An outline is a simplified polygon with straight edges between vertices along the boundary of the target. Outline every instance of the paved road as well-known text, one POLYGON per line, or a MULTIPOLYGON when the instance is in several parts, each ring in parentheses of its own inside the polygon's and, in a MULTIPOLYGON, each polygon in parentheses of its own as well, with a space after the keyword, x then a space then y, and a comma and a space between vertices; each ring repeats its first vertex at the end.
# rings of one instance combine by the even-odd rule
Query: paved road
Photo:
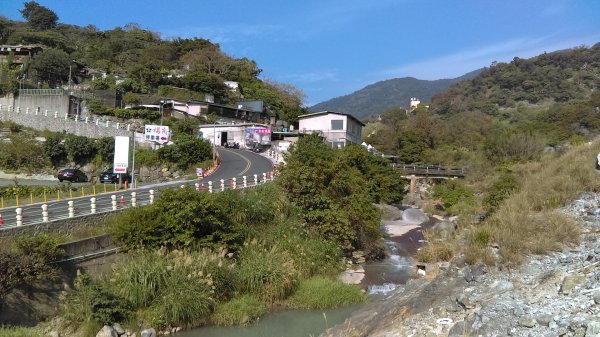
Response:
MULTIPOLYGON (((272 172, 272 165, 270 160, 264 156, 246 150, 218 149, 221 157, 221 166, 209 176, 198 181, 208 189, 208 183, 212 181, 213 191, 217 192, 221 190, 220 185, 220 179, 225 180, 225 189, 231 188, 231 179, 235 177, 237 181, 237 188, 243 188, 243 176, 247 176, 248 186, 254 186, 254 174, 256 174, 259 182, 263 181, 263 173, 272 172)), ((96 212, 99 213, 113 210, 111 196, 115 194, 118 210, 131 206, 132 191, 136 193, 137 205, 149 204, 150 198, 150 190, 154 190, 155 199, 159 195, 161 189, 170 188, 178 188, 182 185, 194 185, 198 180, 182 180, 141 186, 136 190, 122 191, 96 195, 96 212), (124 205, 119 200, 123 197, 124 205)), ((48 202, 48 216, 50 221, 57 219, 63 219, 68 217, 68 199, 48 202)), ((42 222, 42 212, 41 203, 31 205, 21 206, 23 217, 23 225, 38 223, 42 222)), ((82 216, 91 214, 90 196, 72 199, 76 216, 82 216)), ((0 229, 16 226, 16 215, 15 206, 0 211, 3 216, 4 224, 0 229)))

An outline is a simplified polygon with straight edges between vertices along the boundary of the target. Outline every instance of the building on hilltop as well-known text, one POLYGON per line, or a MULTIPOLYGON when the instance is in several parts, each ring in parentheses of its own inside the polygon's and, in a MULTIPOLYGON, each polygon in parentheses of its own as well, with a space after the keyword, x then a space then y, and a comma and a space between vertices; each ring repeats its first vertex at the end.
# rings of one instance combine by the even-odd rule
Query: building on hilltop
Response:
POLYGON ((12 63, 21 66, 29 60, 39 53, 43 52, 43 47, 38 45, 0 45, 0 63, 4 63, 8 61, 11 56, 12 58, 12 63))
POLYGON ((335 148, 340 148, 350 144, 361 144, 362 127, 366 125, 350 114, 330 111, 322 111, 298 116, 299 122, 299 128, 298 132, 301 134, 317 134, 322 137, 329 145, 335 148))

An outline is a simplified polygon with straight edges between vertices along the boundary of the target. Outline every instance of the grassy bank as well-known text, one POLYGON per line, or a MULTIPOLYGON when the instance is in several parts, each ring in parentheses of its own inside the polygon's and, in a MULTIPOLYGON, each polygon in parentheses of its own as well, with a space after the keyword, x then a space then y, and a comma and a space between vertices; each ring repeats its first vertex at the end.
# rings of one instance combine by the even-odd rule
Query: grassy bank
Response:
POLYGON ((42 337, 43 335, 42 333, 34 328, 16 327, 8 327, 0 326, 0 336, 5 337, 42 337))
POLYGON ((93 279, 84 275, 78 279, 75 290, 68 295, 60 310, 61 328, 79 332, 83 336, 93 336, 104 323, 119 322, 134 331, 149 327, 162 328, 170 326, 189 328, 210 324, 223 325, 243 325, 255 320, 272 308, 327 308, 365 301, 365 296, 358 287, 341 284, 333 279, 341 268, 342 250, 335 242, 326 240, 305 230, 296 209, 281 195, 278 186, 267 184, 251 190, 212 194, 187 188, 166 192, 151 206, 126 211, 121 215, 115 216, 112 231, 130 249, 128 259, 115 265, 112 272, 93 279))
MULTIPOLYGON (((490 215, 483 224, 471 225, 467 216, 462 219, 460 233, 447 240, 442 240, 433 233, 429 233, 428 244, 419 254, 420 259, 430 262, 450 259, 459 252, 464 253, 465 262, 473 264, 478 263, 490 264, 519 265, 528 254, 543 254, 561 249, 566 245, 576 244, 580 236, 580 225, 557 209, 570 203, 579 193, 587 191, 596 192, 600 191, 600 174, 595 168, 596 155, 600 150, 600 141, 589 144, 579 145, 562 154, 550 154, 543 157, 538 161, 515 165, 510 168, 511 173, 516 179, 518 187, 513 187, 489 209, 490 215), (499 258, 494 257, 491 245, 498 247, 499 258)), ((471 208, 485 208, 485 203, 480 200, 481 204, 471 208)), ((487 191, 486 197, 492 193, 487 191)))

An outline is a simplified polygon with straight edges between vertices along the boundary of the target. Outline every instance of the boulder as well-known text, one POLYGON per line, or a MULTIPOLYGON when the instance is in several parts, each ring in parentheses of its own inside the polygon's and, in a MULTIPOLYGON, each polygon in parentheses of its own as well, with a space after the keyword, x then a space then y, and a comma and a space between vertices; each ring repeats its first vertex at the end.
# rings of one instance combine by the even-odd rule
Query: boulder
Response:
POLYGON ((141 332, 141 337, 157 337, 157 334, 155 329, 153 328, 148 328, 150 329, 146 329, 142 331, 141 332))
POLYGON ((105 325, 96 335, 96 337, 119 337, 119 336, 113 327, 105 325))
POLYGON ((535 327, 536 323, 536 319, 535 321, 532 317, 527 316, 523 316, 519 318, 518 321, 519 326, 525 327, 527 328, 531 328, 535 327))
POLYGON ((457 227, 456 223, 449 221, 441 221, 433 226, 432 229, 434 231, 444 239, 448 238, 451 234, 453 234, 457 227))
POLYGON ((118 323, 114 323, 113 325, 113 329, 116 331, 119 336, 124 335, 126 332, 124 328, 118 323))
POLYGON ((412 224, 416 225, 421 224, 428 221, 430 219, 429 218, 424 212, 419 209, 411 208, 409 208, 404 211, 402 215, 402 220, 407 224, 412 224))
POLYGON ((560 293, 566 295, 570 294, 573 290, 575 288, 581 285, 586 281, 586 277, 582 275, 567 275, 563 280, 560 289, 560 293))

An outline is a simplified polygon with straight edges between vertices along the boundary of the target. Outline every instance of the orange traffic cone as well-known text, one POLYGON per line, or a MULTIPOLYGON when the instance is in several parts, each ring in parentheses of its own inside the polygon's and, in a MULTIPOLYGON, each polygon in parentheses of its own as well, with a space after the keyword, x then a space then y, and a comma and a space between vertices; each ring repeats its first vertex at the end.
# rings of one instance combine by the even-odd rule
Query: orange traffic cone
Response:
POLYGON ((4 221, 1 212, 0 215, 0 226, 4 225, 4 221))
POLYGON ((124 196, 121 196, 120 199, 120 204, 121 206, 125 206, 125 203, 124 196))

